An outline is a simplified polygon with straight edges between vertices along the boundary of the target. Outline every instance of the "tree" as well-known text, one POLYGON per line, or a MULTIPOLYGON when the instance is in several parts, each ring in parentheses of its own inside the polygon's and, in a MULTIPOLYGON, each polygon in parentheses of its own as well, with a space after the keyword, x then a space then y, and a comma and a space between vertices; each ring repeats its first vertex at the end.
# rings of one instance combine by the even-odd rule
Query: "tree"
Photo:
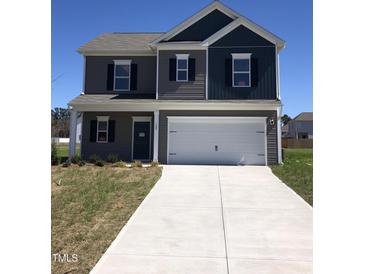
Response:
POLYGON ((288 122, 292 120, 292 118, 286 114, 281 117, 282 125, 283 126, 287 124, 288 122))
POLYGON ((51 110, 51 122, 52 126, 51 130, 52 132, 52 137, 59 137, 68 138, 69 136, 69 127, 70 113, 69 109, 63 108, 56 108, 53 110, 51 110))

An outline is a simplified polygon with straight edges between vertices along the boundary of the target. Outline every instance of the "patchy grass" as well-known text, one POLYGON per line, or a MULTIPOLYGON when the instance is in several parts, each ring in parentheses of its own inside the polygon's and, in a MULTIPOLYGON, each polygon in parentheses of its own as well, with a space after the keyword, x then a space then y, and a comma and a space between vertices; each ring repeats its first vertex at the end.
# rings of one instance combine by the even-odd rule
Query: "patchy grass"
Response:
POLYGON ((88 273, 93 267, 127 221, 160 177, 162 169, 158 167, 142 168, 124 168, 108 166, 100 167, 89 165, 81 167, 74 165, 67 168, 59 166, 52 167, 52 254, 77 254, 78 262, 55 262, 52 255, 52 273, 56 274, 65 273, 88 273))
MULTIPOLYGON (((69 145, 67 144, 57 144, 57 156, 60 157, 68 157, 68 155, 69 145)), ((76 147, 76 154, 79 155, 80 155, 80 144, 77 144, 76 147)))
POLYGON ((284 165, 271 166, 273 173, 281 179, 285 183, 297 193, 306 201, 311 205, 313 205, 313 149, 284 149, 284 165))

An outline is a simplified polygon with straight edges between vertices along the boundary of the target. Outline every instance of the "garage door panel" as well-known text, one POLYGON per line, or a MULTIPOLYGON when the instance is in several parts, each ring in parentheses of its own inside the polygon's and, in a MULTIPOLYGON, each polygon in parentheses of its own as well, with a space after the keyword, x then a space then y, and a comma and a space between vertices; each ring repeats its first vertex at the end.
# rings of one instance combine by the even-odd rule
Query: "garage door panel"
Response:
MULTIPOLYGON (((215 152, 215 146, 217 146, 217 152, 233 152, 238 149, 242 149, 247 152, 265 153, 265 148, 261 145, 256 143, 252 143, 247 141, 242 141, 236 142, 232 146, 232 139, 227 139, 224 141, 218 139, 206 138, 204 140, 204 142, 197 142, 196 140, 186 141, 183 140, 189 140, 184 136, 177 138, 171 137, 170 148, 170 152, 175 151, 173 152, 182 151, 200 151, 198 150, 207 151, 211 150, 215 152), (185 146, 180 146, 178 145, 184 141, 185 146)), ((202 140, 204 137, 198 137, 196 138, 202 140)), ((264 144, 264 141, 260 142, 264 144)))
POLYGON ((259 122, 252 122, 232 120, 216 121, 213 116, 210 120, 206 118, 202 121, 197 120, 192 122, 186 121, 173 121, 169 122, 168 143, 169 144, 168 155, 169 163, 176 164, 239 164, 262 165, 266 164, 265 150, 265 124, 263 120, 259 122))

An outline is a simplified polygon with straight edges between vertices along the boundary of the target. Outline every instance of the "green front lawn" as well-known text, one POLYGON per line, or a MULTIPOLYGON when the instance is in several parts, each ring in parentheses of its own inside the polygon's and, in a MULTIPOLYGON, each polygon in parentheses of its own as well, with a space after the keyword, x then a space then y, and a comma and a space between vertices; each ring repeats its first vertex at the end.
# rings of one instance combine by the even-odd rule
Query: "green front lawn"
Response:
POLYGON ((56 274, 63 273, 88 273, 94 266, 136 209, 160 177, 161 173, 161 167, 137 168, 122 168, 109 165, 102 167, 88 165, 81 167, 73 165, 67 168, 60 166, 52 167, 52 242, 52 254, 69 254, 70 259, 73 254, 77 254, 78 262, 56 262, 52 255, 52 273, 56 274))
POLYGON ((284 165, 271 166, 273 173, 311 205, 313 205, 313 149, 284 149, 284 165))
MULTIPOLYGON (((57 156, 60 157, 68 157, 69 145, 67 144, 57 144, 57 156)), ((79 155, 80 155, 80 144, 76 144, 76 154, 79 155)))

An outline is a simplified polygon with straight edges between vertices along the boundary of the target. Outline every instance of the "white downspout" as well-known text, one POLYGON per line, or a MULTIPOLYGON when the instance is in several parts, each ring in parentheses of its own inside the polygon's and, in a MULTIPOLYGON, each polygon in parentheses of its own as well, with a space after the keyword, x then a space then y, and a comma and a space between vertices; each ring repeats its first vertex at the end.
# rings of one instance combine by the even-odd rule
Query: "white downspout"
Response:
POLYGON ((159 84, 159 50, 157 47, 157 53, 156 68, 156 100, 160 99, 159 98, 158 94, 159 84))
POLYGON ((279 106, 277 110, 277 134, 278 152, 278 163, 281 164, 282 164, 282 139, 281 122, 282 110, 282 106, 279 106))

